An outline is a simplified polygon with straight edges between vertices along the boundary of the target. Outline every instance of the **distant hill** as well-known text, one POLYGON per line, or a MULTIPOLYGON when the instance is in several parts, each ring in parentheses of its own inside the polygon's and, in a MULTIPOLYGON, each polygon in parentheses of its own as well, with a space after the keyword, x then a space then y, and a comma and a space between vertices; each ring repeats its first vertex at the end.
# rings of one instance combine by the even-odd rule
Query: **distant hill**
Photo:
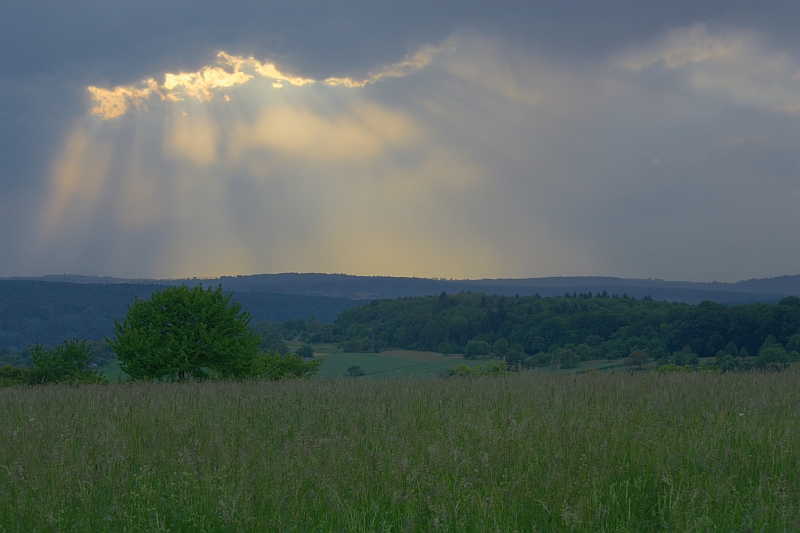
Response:
POLYGON ((199 280, 195 278, 179 280, 140 280, 103 277, 60 275, 46 276, 39 278, 10 278, 44 281, 54 281, 84 284, 146 284, 151 285, 192 284, 201 283, 214 286, 221 283, 225 289, 245 293, 297 294, 361 300, 431 295, 443 292, 454 293, 470 291, 509 296, 520 295, 558 296, 566 293, 599 292, 637 297, 650 296, 654 299, 695 304, 705 300, 731 304, 759 302, 774 303, 786 296, 800 296, 800 275, 790 275, 764 279, 753 279, 732 283, 712 282, 708 283, 607 277, 557 277, 513 279, 454 280, 419 278, 356 276, 340 274, 295 273, 238 276, 199 280))
POLYGON ((341 312, 367 300, 470 292, 512 296, 562 296, 567 293, 606 293, 641 298, 649 296, 656 300, 696 304, 706 300, 730 304, 759 303, 776 303, 785 296, 800 296, 800 275, 742 281, 735 283, 703 283, 605 277, 561 277, 513 279, 452 280, 416 278, 354 276, 341 274, 286 273, 239 276, 210 279, 158 280, 66 275, 54 275, 37 278, 0 278, 0 349, 14 347, 21 348, 35 341, 51 345, 73 337, 97 340, 113 333, 113 321, 125 315, 126 307, 136 296, 146 298, 154 291, 169 285, 201 283, 206 286, 221 284, 225 290, 234 292, 234 298, 250 311, 255 320, 283 321, 315 315, 320 322, 331 324, 341 312))
POLYGON ((348 351, 364 351, 373 345, 379 349, 394 348, 489 356, 490 351, 500 354, 517 344, 517 360, 521 361, 540 352, 544 354, 537 364, 548 361, 561 349, 572 351, 582 360, 602 358, 616 359, 626 356, 636 349, 646 349, 652 358, 665 359, 685 348, 700 357, 714 357, 724 348, 731 357, 742 357, 741 348, 755 356, 769 337, 786 346, 793 337, 791 350, 797 349, 800 338, 800 297, 787 297, 778 304, 755 304, 731 306, 709 302, 694 306, 682 303, 597 295, 589 297, 587 293, 566 297, 513 297, 460 293, 456 294, 374 301, 342 312, 333 325, 332 333, 348 351), (470 343, 476 351, 469 354, 470 343), (475 342, 484 342, 482 350, 475 342))
MULTIPOLYGON (((72 338, 87 338, 100 341, 105 335, 112 336, 114 320, 124 317, 127 310, 126 304, 133 302, 135 297, 148 298, 154 291, 163 289, 165 285, 138 283, 58 283, 43 281, 0 280, 0 350, 14 348, 20 349, 37 341, 44 344, 53 345, 72 338)), ((254 320, 284 321, 297 318, 307 320, 314 314, 321 323, 332 323, 341 311, 356 306, 358 301, 341 298, 329 298, 290 294, 237 293, 233 299, 250 311, 254 320)))

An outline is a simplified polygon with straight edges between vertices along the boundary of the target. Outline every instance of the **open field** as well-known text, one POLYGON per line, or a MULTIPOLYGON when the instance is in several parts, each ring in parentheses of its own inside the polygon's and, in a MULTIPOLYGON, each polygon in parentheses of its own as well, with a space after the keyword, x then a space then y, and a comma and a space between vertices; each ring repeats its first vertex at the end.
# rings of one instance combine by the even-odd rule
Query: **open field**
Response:
POLYGON ((352 366, 359 366, 364 373, 362 377, 377 378, 434 377, 458 364, 465 364, 469 366, 478 366, 486 364, 486 360, 465 360, 459 355, 444 356, 440 353, 405 350, 389 350, 373 354, 365 353, 331 353, 319 352, 324 357, 324 361, 320 368, 319 376, 328 378, 349 377, 348 369, 352 366))
POLYGON ((469 366, 476 366, 485 365, 488 360, 465 360, 459 356, 451 356, 445 357, 438 353, 436 359, 427 358, 420 360, 419 356, 412 358, 416 354, 423 354, 427 352, 419 352, 394 350, 375 354, 361 353, 338 353, 324 356, 324 361, 320 368, 319 376, 328 378, 345 377, 349 376, 347 368, 358 365, 368 378, 432 377, 434 377, 458 364, 465 364, 469 366))
POLYGON ((800 530, 800 373, 794 370, 775 374, 696 373, 676 375, 601 373, 562 376, 526 374, 474 379, 365 380, 361 379, 264 382, 22 387, 0 389, 0 531, 504 531, 625 532, 670 531, 779 532, 800 530))
MULTIPOLYGON (((460 355, 453 355, 445 356, 440 353, 434 352, 395 349, 374 353, 345 353, 338 349, 332 344, 313 344, 315 357, 322 357, 324 361, 320 368, 318 376, 328 378, 349 377, 348 368, 358 365, 365 374, 363 377, 378 378, 433 377, 457 364, 465 364, 469 366, 478 366, 486 364, 487 360, 466 360, 460 355)), ((296 341, 285 342, 291 351, 295 351, 303 344, 296 341)))
MULTIPOLYGON (((445 357, 440 353, 393 349, 374 354, 364 353, 343 353, 332 345, 314 345, 315 355, 324 359, 317 377, 330 378, 338 378, 349 377, 348 368, 358 365, 365 373, 364 378, 388 378, 435 377, 457 364, 471 367, 484 365, 494 359, 463 359, 462 355, 454 354, 445 357)), ((529 373, 545 375, 553 375, 580 374, 591 371, 618 372, 627 373, 633 368, 626 364, 625 359, 610 360, 604 359, 582 361, 575 369, 562 369, 555 366, 548 366, 529 369, 529 373)), ((102 369, 102 374, 112 382, 127 379, 126 374, 120 370, 118 361, 114 361, 109 366, 102 369)), ((644 366, 644 370, 657 370, 657 363, 653 361, 644 366)), ((296 350, 302 343, 291 341, 287 343, 291 350, 296 350)), ((714 365, 714 358, 705 358, 700 360, 702 364, 714 365)))

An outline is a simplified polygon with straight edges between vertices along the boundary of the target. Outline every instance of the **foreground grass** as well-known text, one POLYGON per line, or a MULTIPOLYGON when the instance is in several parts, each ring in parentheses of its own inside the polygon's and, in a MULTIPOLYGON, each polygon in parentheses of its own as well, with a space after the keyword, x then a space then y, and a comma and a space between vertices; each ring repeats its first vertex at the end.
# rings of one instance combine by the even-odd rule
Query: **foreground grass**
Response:
POLYGON ((559 376, 515 375, 501 378, 385 381, 365 380, 174 384, 126 384, 73 388, 59 386, 1 389, 0 397, 0 531, 568 531, 572 532, 675 531, 800 531, 800 373, 775 374, 586 375, 559 376))

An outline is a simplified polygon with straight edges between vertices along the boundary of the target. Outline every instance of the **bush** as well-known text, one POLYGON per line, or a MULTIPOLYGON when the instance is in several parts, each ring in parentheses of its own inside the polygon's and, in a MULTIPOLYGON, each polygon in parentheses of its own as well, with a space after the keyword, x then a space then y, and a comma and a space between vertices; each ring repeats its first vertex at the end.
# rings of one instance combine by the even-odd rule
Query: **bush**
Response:
POLYGON ((500 361, 491 361, 484 365, 476 367, 470 367, 466 365, 456 365, 443 375, 446 376, 459 376, 463 377, 468 376, 493 376, 505 374, 507 372, 505 363, 500 361))
POLYGON ((641 369, 643 365, 647 363, 649 359, 649 355, 645 350, 637 349, 631 352, 627 360, 628 365, 636 366, 641 369))
POLYGON ((437 351, 442 354, 445 355, 456 353, 456 350, 458 350, 458 347, 449 342, 445 342, 437 345, 437 351))
POLYGON ((669 373, 676 373, 691 372, 691 366, 687 365, 682 366, 675 364, 668 364, 658 368, 658 373, 664 374, 669 373))
POLYGON ((47 349, 37 343, 31 350, 31 354, 34 364, 33 368, 21 368, 8 365, 0 367, 0 386, 48 384, 53 383, 85 384, 90 383, 108 383, 107 379, 99 373, 96 366, 90 368, 89 363, 93 354, 87 340, 80 341, 74 340, 66 341, 52 349, 47 349))
POLYGON ((777 343, 774 337, 769 336, 759 351, 756 362, 756 366, 760 368, 767 368, 773 370, 777 370, 786 366, 789 362, 789 355, 781 344, 777 343))
POLYGON ((579 358, 583 361, 594 359, 595 355, 595 351, 586 343, 581 343, 583 344, 578 345, 575 351, 579 358))
POLYGON ((494 342, 492 346, 492 354, 496 357, 504 359, 509 350, 509 344, 507 340, 502 338, 494 342))
POLYGON ((276 352, 281 354, 285 354, 289 353, 289 349, 285 342, 279 341, 271 344, 267 347, 266 352, 276 352))
POLYGON ((351 339, 340 343, 338 347, 346 353, 364 352, 369 349, 371 343, 369 338, 363 337, 365 338, 351 339))
POLYGON ((347 369, 348 373, 351 377, 357 377, 365 375, 365 372, 359 367, 361 366, 353 365, 347 369))
POLYGON ((31 351, 34 366, 33 371, 28 373, 28 379, 31 384, 40 383, 69 383, 73 384, 86 383, 104 383, 108 380, 100 374, 96 368, 88 368, 92 357, 92 352, 86 339, 79 342, 74 339, 69 341, 65 341, 50 351, 37 343, 31 351))
POLYGON ((305 359, 308 358, 312 358, 314 353, 313 349, 310 345, 306 344, 302 346, 297 350, 297 355, 305 359))
POLYGON ((800 352, 800 332, 789 337, 787 342, 785 348, 787 352, 800 352))
POLYGON ((524 365, 527 357, 524 351, 524 348, 522 344, 514 344, 507 353, 505 357, 506 364, 509 369, 516 369, 524 365))
POLYGON ((464 358, 468 359, 472 359, 489 356, 491 352, 491 347, 488 342, 480 340, 470 340, 467 344, 464 353, 464 358))
POLYGON ((0 368, 0 386, 25 385, 35 381, 35 378, 33 369, 25 369, 10 365, 5 365, 0 368))
POLYGON ((277 380, 287 378, 299 378, 312 376, 317 373, 322 360, 318 360, 306 362, 299 356, 294 354, 284 354, 277 352, 258 353, 251 361, 250 376, 272 380, 277 380))
POLYGON ((577 368, 580 364, 580 357, 572 350, 564 348, 558 348, 551 354, 559 363, 560 368, 565 369, 577 368))

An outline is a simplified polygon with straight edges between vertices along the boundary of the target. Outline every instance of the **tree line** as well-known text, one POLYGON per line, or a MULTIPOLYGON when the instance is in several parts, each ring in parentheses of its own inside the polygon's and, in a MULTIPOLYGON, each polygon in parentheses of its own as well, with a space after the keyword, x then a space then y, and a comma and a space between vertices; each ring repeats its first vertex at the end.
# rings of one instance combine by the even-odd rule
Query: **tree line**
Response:
MULTIPOLYGON (((87 284, 18 280, 0 280, 0 356, 23 352, 27 354, 36 342, 52 347, 72 338, 88 338, 98 349, 103 338, 112 334, 115 321, 125 316, 127 304, 137 298, 149 298, 153 293, 164 289, 165 285, 125 283, 115 284, 87 284)), ((254 321, 266 320, 283 322, 300 318, 308 321, 313 314, 323 323, 332 323, 341 310, 356 306, 359 302, 343 298, 286 294, 235 292, 234 299, 250 312, 254 321)))
MULTIPOLYGON (((305 362, 303 356, 279 351, 261 351, 264 339, 250 326, 252 316, 219 287, 215 290, 198 285, 193 287, 169 287, 152 293, 149 299, 135 298, 125 317, 114 322, 114 337, 104 339, 121 362, 120 367, 131 380, 181 381, 187 380, 304 377, 317 372, 321 360, 305 362)), ((7 365, 0 369, 0 385, 60 383, 94 383, 107 381, 99 374, 97 365, 91 363, 92 351, 88 341, 71 340, 49 350, 36 343, 31 352, 33 367, 23 368, 7 365)))
POLYGON ((566 294, 560 297, 510 297, 467 292, 390 300, 373 300, 369 304, 343 311, 333 324, 332 333, 342 348, 364 351, 373 343, 378 349, 393 348, 459 353, 468 358, 494 356, 506 358, 508 362, 533 366, 558 362, 563 366, 576 366, 579 361, 602 358, 619 359, 641 350, 649 357, 666 363, 693 364, 701 357, 716 357, 731 368, 761 354, 763 363, 775 362, 783 364, 800 352, 800 297, 786 297, 777 304, 729 305, 707 301, 695 305, 611 295, 604 291, 600 293, 566 294))

